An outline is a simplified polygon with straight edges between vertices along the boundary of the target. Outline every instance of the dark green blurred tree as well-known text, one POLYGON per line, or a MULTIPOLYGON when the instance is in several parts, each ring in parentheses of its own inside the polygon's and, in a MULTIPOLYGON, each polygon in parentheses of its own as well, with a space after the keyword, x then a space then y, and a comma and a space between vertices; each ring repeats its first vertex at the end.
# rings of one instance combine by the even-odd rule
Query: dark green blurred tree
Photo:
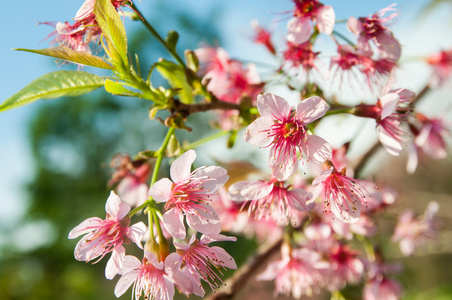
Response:
MULTIPOLYGON (((116 152, 127 152, 133 155, 142 150, 158 148, 164 136, 164 126, 155 121, 149 121, 148 113, 151 103, 147 101, 127 98, 115 98, 102 91, 77 98, 69 98, 50 101, 40 106, 30 123, 29 133, 31 146, 36 168, 34 179, 29 183, 29 203, 21 224, 28 223, 33 229, 35 224, 45 224, 50 233, 43 245, 29 249, 17 249, 12 246, 1 249, 0 266, 0 300, 13 299, 116 299, 113 292, 117 279, 109 281, 104 278, 105 259, 94 265, 78 262, 74 259, 73 252, 77 240, 67 240, 68 232, 86 218, 94 216, 105 217, 104 205, 109 193, 106 185, 110 177, 109 161, 116 152)), ((178 49, 196 49, 201 41, 217 45, 219 38, 214 24, 218 18, 217 11, 201 16, 191 16, 165 1, 156 2, 150 14, 143 12, 156 28, 165 36, 165 30, 176 29, 181 35, 178 49), (163 11, 172 15, 157 13, 163 11)), ((129 34, 129 46, 132 53, 138 53, 143 71, 153 62, 157 61, 160 56, 167 57, 163 49, 147 31, 141 29, 129 34)), ((128 292, 123 298, 131 297, 128 292)), ((36 235, 42 234, 37 228, 36 235)))

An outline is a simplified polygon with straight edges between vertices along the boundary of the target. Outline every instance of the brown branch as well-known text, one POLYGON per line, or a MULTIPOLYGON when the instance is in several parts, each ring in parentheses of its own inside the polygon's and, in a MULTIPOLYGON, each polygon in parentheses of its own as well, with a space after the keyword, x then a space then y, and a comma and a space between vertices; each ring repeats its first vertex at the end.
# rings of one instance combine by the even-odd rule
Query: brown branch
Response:
POLYGON ((269 246, 259 248, 257 254, 250 258, 247 263, 237 270, 231 278, 227 280, 224 286, 217 290, 205 299, 210 300, 223 300, 232 299, 247 283, 250 279, 254 277, 255 273, 259 267, 263 265, 272 255, 278 252, 282 244, 282 238, 277 241, 269 246))
POLYGON ((354 169, 356 178, 359 178, 361 172, 368 161, 381 146, 381 144, 378 140, 360 159, 357 165, 354 169))
POLYGON ((417 97, 413 100, 412 104, 414 104, 423 98, 431 89, 429 84, 428 84, 415 96, 417 97))

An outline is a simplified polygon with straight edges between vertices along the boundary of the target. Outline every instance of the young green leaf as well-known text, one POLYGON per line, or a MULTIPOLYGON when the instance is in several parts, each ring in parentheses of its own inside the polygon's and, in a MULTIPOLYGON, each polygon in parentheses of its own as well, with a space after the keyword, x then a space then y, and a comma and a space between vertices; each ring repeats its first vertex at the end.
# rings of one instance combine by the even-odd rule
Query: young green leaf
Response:
POLYGON ((108 79, 106 79, 105 84, 105 90, 110 93, 115 95, 134 96, 138 96, 140 95, 136 93, 129 90, 119 83, 108 79))
POLYGON ((81 64, 98 68, 108 69, 109 70, 113 70, 113 67, 101 58, 85 52, 78 52, 66 47, 54 47, 56 48, 36 49, 26 49, 22 48, 14 49, 13 50, 29 52, 57 58, 75 63, 81 64))
POLYGON ((98 25, 106 39, 108 39, 111 44, 120 55, 125 65, 128 65, 127 52, 127 38, 125 29, 120 17, 118 13, 112 4, 110 0, 96 0, 94 6, 94 11, 98 25))
POLYGON ((176 50, 176 45, 179 38, 179 33, 173 30, 172 30, 167 33, 166 42, 169 48, 174 51, 176 50))
POLYGON ((158 62, 156 66, 157 71, 166 79, 167 79, 171 87, 181 89, 179 96, 182 103, 191 104, 194 100, 192 88, 187 81, 185 73, 185 69, 181 66, 169 61, 163 60, 158 62))
POLYGON ((84 94, 103 86, 105 81, 103 78, 96 75, 85 72, 77 71, 58 71, 56 72, 48 73, 36 79, 20 91, 9 98, 0 105, 0 112, 21 106, 35 101, 41 99, 49 99, 58 98, 64 96, 76 96, 84 94))

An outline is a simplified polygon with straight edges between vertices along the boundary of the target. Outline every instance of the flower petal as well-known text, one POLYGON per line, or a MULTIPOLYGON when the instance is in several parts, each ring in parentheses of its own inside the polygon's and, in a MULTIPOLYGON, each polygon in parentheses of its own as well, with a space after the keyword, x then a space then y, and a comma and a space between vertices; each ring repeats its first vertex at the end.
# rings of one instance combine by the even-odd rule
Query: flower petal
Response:
POLYGON ((385 95, 380 99, 381 109, 381 119, 383 119, 392 114, 395 110, 400 98, 398 94, 394 93, 389 93, 385 95))
POLYGON ((133 242, 141 249, 143 249, 142 244, 141 246, 141 241, 146 231, 146 226, 143 222, 139 222, 127 228, 126 236, 133 242))
POLYGON ((190 175, 191 171, 191 166, 194 161, 196 158, 196 152, 193 150, 189 150, 183 154, 177 159, 175 160, 171 166, 170 171, 171 179, 172 179, 174 183, 179 183, 183 181, 190 175))
POLYGON ((130 210, 130 206, 121 200, 119 196, 113 191, 111 191, 110 195, 107 200, 105 209, 108 215, 109 215, 115 220, 122 220, 127 214, 130 210))
POLYGON ((378 129, 379 139, 382 144, 385 148, 389 154, 396 156, 400 155, 400 154, 403 149, 403 147, 401 143, 385 130, 382 126, 378 126, 378 129))
POLYGON ((301 117, 303 125, 306 125, 324 116, 328 109, 326 102, 322 98, 315 96, 306 99, 297 105, 296 110, 297 115, 301 117))
POLYGON ((308 135, 306 145, 303 149, 307 155, 309 161, 312 161, 318 164, 321 164, 332 157, 332 149, 328 142, 322 138, 318 136, 314 135, 308 135), (305 151, 305 147, 307 148, 305 151))
POLYGON ((256 200, 264 197, 268 195, 273 189, 274 185, 275 184, 262 181, 255 181, 257 182, 252 182, 245 186, 241 191, 241 195, 247 200, 256 200))
POLYGON ((301 44, 309 40, 312 30, 312 25, 308 18, 292 18, 287 24, 288 33, 287 36, 287 40, 292 43, 301 44))
POLYGON ((317 26, 319 30, 320 33, 323 33, 329 35, 333 32, 334 27, 335 23, 335 13, 333 7, 329 6, 323 6, 318 10, 317 17, 317 26))
POLYGON ((117 247, 112 251, 112 254, 110 258, 107 263, 105 271, 105 277, 110 280, 113 279, 124 266, 126 254, 125 256, 125 249, 122 245, 117 247))
POLYGON ((163 216, 163 223, 168 232, 174 237, 180 239, 184 239, 186 235, 185 226, 184 228, 183 219, 183 215, 180 211, 175 208, 173 208, 166 212, 163 216))
POLYGON ((271 142, 269 139, 269 133, 268 131, 271 127, 273 123, 273 118, 269 116, 264 116, 258 118, 247 127, 244 137, 245 141, 253 145, 260 147, 264 147, 268 146, 271 142))
POLYGON ((173 182, 167 178, 163 178, 155 182, 153 186, 149 189, 148 196, 153 197, 154 200, 158 202, 164 202, 168 201, 171 197, 172 189, 173 182))
POLYGON ((221 227, 220 220, 214 209, 208 205, 198 205, 201 207, 194 207, 195 213, 189 213, 186 215, 187 219, 187 224, 193 229, 199 232, 206 234, 213 234, 221 232, 221 227))
POLYGON ((136 280, 139 273, 138 269, 135 271, 131 271, 123 275, 122 276, 118 281, 115 287, 114 293, 116 297, 120 298, 119 297, 124 294, 135 281, 136 280))
POLYGON ((204 177, 208 178, 202 180, 203 184, 203 190, 208 194, 214 194, 226 183, 229 178, 225 169, 221 167, 215 166, 210 166, 208 167, 199 169, 194 173, 193 177, 197 178, 204 177))
POLYGON ((248 200, 241 195, 241 190, 251 182, 249 181, 239 181, 241 182, 237 182, 231 185, 228 190, 228 198, 233 201, 245 201, 248 200))
POLYGON ((358 35, 363 31, 363 26, 361 21, 354 17, 350 17, 347 22, 347 27, 353 34, 358 35))
POLYGON ((272 117, 272 120, 274 117, 281 118, 285 117, 291 112, 291 107, 287 101, 283 98, 274 94, 270 93, 266 93, 257 96, 257 107, 262 117, 272 117))
POLYGON ((73 239, 83 234, 96 230, 99 225, 100 225, 102 221, 103 220, 97 217, 93 217, 85 220, 70 231, 68 238, 73 239))
POLYGON ((121 199, 126 203, 132 207, 137 207, 144 203, 147 199, 148 188, 146 184, 138 182, 135 178, 131 177, 127 177, 120 181, 118 186, 117 191, 121 199))
POLYGON ((209 248, 214 251, 216 256, 219 258, 218 263, 217 261, 218 265, 226 267, 230 269, 237 269, 237 266, 234 259, 233 260, 232 256, 227 253, 223 248, 215 246, 209 248))

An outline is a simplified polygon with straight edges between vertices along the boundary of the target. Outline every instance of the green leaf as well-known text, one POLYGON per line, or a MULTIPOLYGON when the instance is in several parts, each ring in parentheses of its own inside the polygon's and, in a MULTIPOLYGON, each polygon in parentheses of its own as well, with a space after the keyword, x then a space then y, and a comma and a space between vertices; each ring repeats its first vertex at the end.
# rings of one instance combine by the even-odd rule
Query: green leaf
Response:
POLYGON ((13 50, 29 52, 57 58, 75 63, 81 64, 94 67, 106 69, 113 70, 113 67, 105 61, 99 57, 90 54, 85 52, 78 52, 66 47, 54 47, 56 48, 36 49, 26 49, 22 48, 14 49, 13 50))
POLYGON ((110 0, 96 0, 95 2, 93 11, 96 17, 98 25, 106 39, 108 39, 113 47, 120 55, 125 65, 128 65, 127 52, 127 38, 125 29, 120 17, 118 13, 112 4, 110 0))
POLYGON ((120 95, 134 96, 138 93, 135 93, 129 90, 119 83, 108 79, 105 82, 105 90, 111 94, 120 95))
POLYGON ((0 112, 21 106, 35 101, 41 99, 49 99, 58 98, 64 96, 76 96, 84 94, 103 86, 105 81, 103 78, 96 75, 85 72, 77 71, 58 71, 56 72, 48 73, 36 79, 20 91, 9 98, 0 105, 0 112))
POLYGON ((176 45, 179 38, 179 36, 178 32, 172 30, 167 33, 166 42, 166 43, 171 50, 175 51, 176 49, 176 45))
POLYGON ((181 150, 181 147, 179 141, 175 136, 174 133, 171 137, 169 142, 165 151, 165 155, 168 157, 174 157, 180 154, 181 150))
POLYGON ((181 89, 179 96, 182 103, 189 104, 194 101, 193 93, 193 89, 187 81, 185 73, 185 69, 181 66, 169 61, 163 60, 158 62, 156 66, 157 71, 168 81, 171 87, 181 89))

